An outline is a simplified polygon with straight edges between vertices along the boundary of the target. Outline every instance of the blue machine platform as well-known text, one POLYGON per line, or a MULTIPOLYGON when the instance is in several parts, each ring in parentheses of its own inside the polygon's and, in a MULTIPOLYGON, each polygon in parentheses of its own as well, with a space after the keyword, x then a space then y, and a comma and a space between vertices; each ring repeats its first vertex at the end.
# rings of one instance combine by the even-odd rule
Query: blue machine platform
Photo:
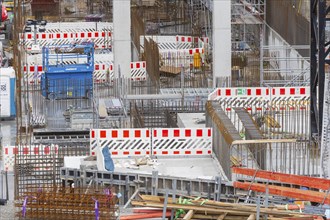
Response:
POLYGON ((94 43, 86 43, 84 44, 79 44, 55 46, 44 47, 42 51, 43 59, 43 66, 44 72, 41 77, 41 85, 42 95, 48 99, 59 99, 82 98, 91 98, 93 93, 93 82, 94 60, 94 43))

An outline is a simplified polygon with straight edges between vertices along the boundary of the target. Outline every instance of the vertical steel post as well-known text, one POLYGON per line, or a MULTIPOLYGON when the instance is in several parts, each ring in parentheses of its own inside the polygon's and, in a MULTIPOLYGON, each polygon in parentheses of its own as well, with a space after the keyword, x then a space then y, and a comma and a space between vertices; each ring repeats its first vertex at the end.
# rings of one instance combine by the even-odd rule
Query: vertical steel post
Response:
POLYGON ((325 62, 326 56, 330 51, 325 52, 325 47, 330 45, 329 43, 325 43, 325 38, 326 16, 329 12, 329 7, 328 9, 325 0, 311 0, 310 11, 310 19, 311 17, 310 28, 311 33, 310 46, 311 50, 310 57, 310 71, 311 101, 310 105, 311 111, 311 140, 318 142, 322 132, 323 106, 324 96, 325 66, 325 62))

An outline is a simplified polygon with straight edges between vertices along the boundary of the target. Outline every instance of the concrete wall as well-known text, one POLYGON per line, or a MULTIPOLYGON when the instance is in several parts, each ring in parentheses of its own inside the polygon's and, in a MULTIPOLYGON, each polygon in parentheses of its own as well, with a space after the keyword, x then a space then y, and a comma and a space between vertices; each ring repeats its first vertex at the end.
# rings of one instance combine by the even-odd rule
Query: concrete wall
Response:
POLYGON ((206 105, 207 110, 206 113, 206 127, 212 128, 212 137, 213 153, 217 158, 225 174, 230 181, 232 179, 231 164, 231 157, 230 159, 231 151, 231 145, 234 140, 241 140, 240 136, 231 121, 221 108, 219 104, 215 102, 208 102, 206 105))
MULTIPOLYGON (((291 45, 310 45, 309 16, 309 1, 305 0, 267 0, 266 11, 266 22, 278 33, 291 45)), ((305 50, 303 51, 298 51, 304 56, 309 56, 309 52, 305 50)))

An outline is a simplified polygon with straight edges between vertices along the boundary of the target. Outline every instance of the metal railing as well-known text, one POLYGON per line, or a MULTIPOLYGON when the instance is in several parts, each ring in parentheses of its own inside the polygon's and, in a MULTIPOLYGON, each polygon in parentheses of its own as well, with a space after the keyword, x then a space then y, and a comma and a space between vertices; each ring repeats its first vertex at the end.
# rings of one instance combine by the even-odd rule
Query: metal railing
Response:
MULTIPOLYGON (((231 158, 232 166, 244 167, 254 169, 261 169, 269 171, 279 172, 293 174, 301 175, 320 176, 320 164, 319 166, 320 155, 319 148, 311 146, 308 141, 301 141, 294 139, 264 139, 262 140, 248 140, 234 141, 231 145, 231 158)), ((241 176, 236 175, 236 179, 241 176)))

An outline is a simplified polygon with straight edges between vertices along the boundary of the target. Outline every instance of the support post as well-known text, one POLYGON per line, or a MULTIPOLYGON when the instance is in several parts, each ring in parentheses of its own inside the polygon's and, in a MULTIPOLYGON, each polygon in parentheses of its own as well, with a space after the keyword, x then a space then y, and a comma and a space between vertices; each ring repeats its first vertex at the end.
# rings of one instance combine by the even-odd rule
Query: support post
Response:
POLYGON ((6 169, 5 174, 6 188, 6 199, 8 202, 9 198, 9 194, 8 181, 8 172, 6 169))
MULTIPOLYGON (((177 183, 177 179, 173 179, 172 186, 172 202, 175 203, 176 203, 176 197, 177 183)), ((174 219, 174 209, 172 209, 171 212, 171 219, 174 219)))
POLYGON ((121 70, 121 75, 126 78, 130 78, 131 76, 130 61, 131 63, 131 13, 130 0, 113 0, 113 24, 114 28, 113 35, 113 43, 114 59, 114 63, 115 77, 119 77, 119 65, 121 70))
POLYGON ((164 203, 162 217, 162 219, 165 219, 166 215, 167 205, 168 203, 169 189, 166 189, 166 191, 164 203))
POLYGON ((157 195, 158 193, 157 194, 158 188, 158 171, 152 171, 152 195, 157 195))
POLYGON ((213 34, 212 38, 213 58, 213 87, 231 87, 231 0, 213 0, 213 16, 212 14, 213 22, 213 34))
POLYGON ((258 195, 257 200, 257 212, 256 219, 259 220, 260 218, 260 204, 261 206, 260 201, 260 195, 258 195))
POLYGON ((220 201, 221 189, 221 178, 222 177, 218 176, 216 177, 215 178, 215 190, 214 194, 215 193, 214 197, 215 201, 220 201))

